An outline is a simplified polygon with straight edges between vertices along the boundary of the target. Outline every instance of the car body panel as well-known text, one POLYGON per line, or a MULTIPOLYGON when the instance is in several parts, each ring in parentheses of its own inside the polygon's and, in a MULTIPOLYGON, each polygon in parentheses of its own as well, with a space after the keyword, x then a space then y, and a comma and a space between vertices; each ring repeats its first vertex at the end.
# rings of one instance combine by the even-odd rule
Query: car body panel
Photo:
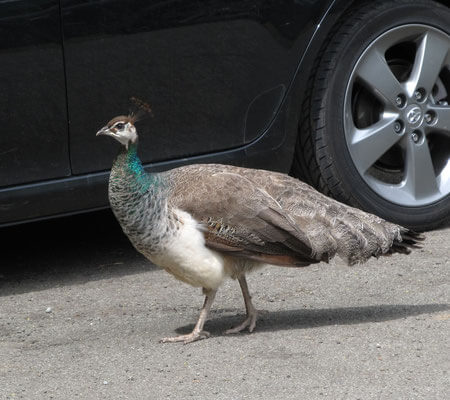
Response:
POLYGON ((114 144, 99 145, 93 134, 99 127, 99 123, 128 110, 130 103, 129 98, 135 96, 151 104, 154 117, 140 124, 140 149, 143 162, 156 162, 235 148, 250 142, 263 133, 276 113, 292 79, 305 43, 297 38, 299 34, 313 28, 321 13, 324 1, 317 2, 306 11, 302 3, 263 1, 118 1, 64 1, 62 6, 70 127, 70 144, 73 174, 78 174, 109 169, 116 151, 114 144))
POLYGON ((0 2, 0 119, 1 123, 0 146, 0 187, 67 176, 70 175, 64 68, 60 26, 59 4, 57 0, 22 1, 0 2))
POLYGON ((314 38, 323 39, 328 16, 333 19, 333 13, 327 14, 333 1, 261 1, 243 2, 202 2, 208 11, 204 16, 198 17, 198 2, 140 2, 167 7, 167 15, 161 11, 145 32, 122 32, 107 15, 79 12, 84 7, 125 4, 120 1, 98 2, 61 1, 64 29, 64 45, 66 61, 72 175, 66 178, 8 187, 0 190, 0 225, 4 225, 107 207, 107 181, 112 160, 117 151, 117 144, 94 136, 96 131, 112 116, 127 111, 130 104, 128 98, 133 95, 151 103, 155 117, 138 123, 141 134, 140 152, 148 170, 161 170, 193 162, 217 162, 288 172, 292 163, 301 98, 316 49, 312 44, 314 38), (143 61, 155 78, 145 77, 145 69, 139 70, 140 78, 135 80, 132 70, 127 70, 127 63, 114 67, 115 54, 142 57, 146 54, 141 42, 128 53, 125 47, 137 40, 136 35, 148 35, 148 43, 157 46, 159 57, 164 57, 163 38, 178 37, 167 42, 174 47, 181 37, 178 32, 186 32, 183 44, 200 39, 204 55, 198 50, 189 62, 189 69, 198 71, 201 78, 183 71, 183 63, 177 64, 177 60, 187 60, 189 53, 184 45, 177 53, 172 49, 167 53, 165 62, 155 65, 150 61, 143 61), (127 38, 114 54, 112 41, 102 46, 115 35, 127 38), (194 6, 189 19, 181 20, 183 7, 194 6), (199 32, 215 34, 212 48, 199 32), (240 43, 233 54, 232 44, 239 39, 248 43, 240 43), (207 79, 210 68, 218 68, 220 73, 213 74, 207 79), (170 8, 171 3, 178 6, 178 14, 170 8), (93 14, 93 22, 82 20, 93 14), (273 11, 263 17, 265 8, 273 11), (80 8, 77 15, 73 8, 78 4, 80 8), (101 54, 110 55, 102 62, 101 54), (182 100, 184 92, 190 101, 182 100), (246 68, 252 73, 239 73, 246 68), (225 59, 227 67, 219 66, 225 59), (283 12, 274 13, 276 6, 283 12), (80 28, 75 26, 78 17, 80 28), (184 73, 182 80, 176 76, 184 73), (223 91, 228 98, 222 99, 223 91))

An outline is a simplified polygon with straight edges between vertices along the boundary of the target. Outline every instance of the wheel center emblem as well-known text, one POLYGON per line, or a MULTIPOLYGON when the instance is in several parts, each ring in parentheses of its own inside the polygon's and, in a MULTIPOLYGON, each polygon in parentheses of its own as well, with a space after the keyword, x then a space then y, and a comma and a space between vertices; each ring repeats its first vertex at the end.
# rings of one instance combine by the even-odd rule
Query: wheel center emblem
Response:
POLYGON ((421 119, 422 117, 422 113, 421 108, 417 106, 414 106, 408 110, 406 114, 406 117, 409 123, 413 125, 417 124, 421 119))

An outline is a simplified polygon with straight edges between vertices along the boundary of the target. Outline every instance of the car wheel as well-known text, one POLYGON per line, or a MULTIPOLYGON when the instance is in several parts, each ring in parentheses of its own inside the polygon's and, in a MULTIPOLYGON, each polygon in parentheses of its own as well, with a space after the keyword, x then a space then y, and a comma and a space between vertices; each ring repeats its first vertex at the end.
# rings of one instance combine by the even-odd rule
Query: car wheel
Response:
POLYGON ((325 193, 345 202, 381 216, 386 219, 417 230, 430 229, 450 222, 450 10, 434 1, 418 0, 367 1, 346 13, 330 33, 318 57, 303 106, 293 173, 325 193))

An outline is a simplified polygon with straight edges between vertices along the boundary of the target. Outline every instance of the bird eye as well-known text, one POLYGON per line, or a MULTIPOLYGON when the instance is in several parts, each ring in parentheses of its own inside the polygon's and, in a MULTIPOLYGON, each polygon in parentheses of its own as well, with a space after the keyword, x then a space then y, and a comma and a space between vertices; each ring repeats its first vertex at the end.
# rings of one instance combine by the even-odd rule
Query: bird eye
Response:
POLYGON ((115 126, 116 129, 121 130, 124 128, 125 124, 123 123, 117 123, 115 126))

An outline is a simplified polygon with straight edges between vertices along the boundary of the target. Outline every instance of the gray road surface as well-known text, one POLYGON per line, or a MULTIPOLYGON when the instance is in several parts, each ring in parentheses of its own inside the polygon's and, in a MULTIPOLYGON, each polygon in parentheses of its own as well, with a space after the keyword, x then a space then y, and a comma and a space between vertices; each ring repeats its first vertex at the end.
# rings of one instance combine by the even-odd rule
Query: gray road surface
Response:
POLYGON ((450 228, 430 233, 424 248, 407 257, 400 255, 372 261, 363 266, 347 267, 340 261, 301 269, 273 268, 261 270, 248 277, 255 304, 263 313, 253 334, 224 335, 223 331, 241 320, 244 309, 237 282, 230 281, 219 292, 206 328, 213 338, 188 345, 158 343, 159 338, 189 331, 195 322, 202 299, 200 291, 179 282, 150 264, 133 250, 108 212, 94 214, 6 229, 0 232, 2 249, 0 280, 0 399, 381 399, 450 399, 450 228))

